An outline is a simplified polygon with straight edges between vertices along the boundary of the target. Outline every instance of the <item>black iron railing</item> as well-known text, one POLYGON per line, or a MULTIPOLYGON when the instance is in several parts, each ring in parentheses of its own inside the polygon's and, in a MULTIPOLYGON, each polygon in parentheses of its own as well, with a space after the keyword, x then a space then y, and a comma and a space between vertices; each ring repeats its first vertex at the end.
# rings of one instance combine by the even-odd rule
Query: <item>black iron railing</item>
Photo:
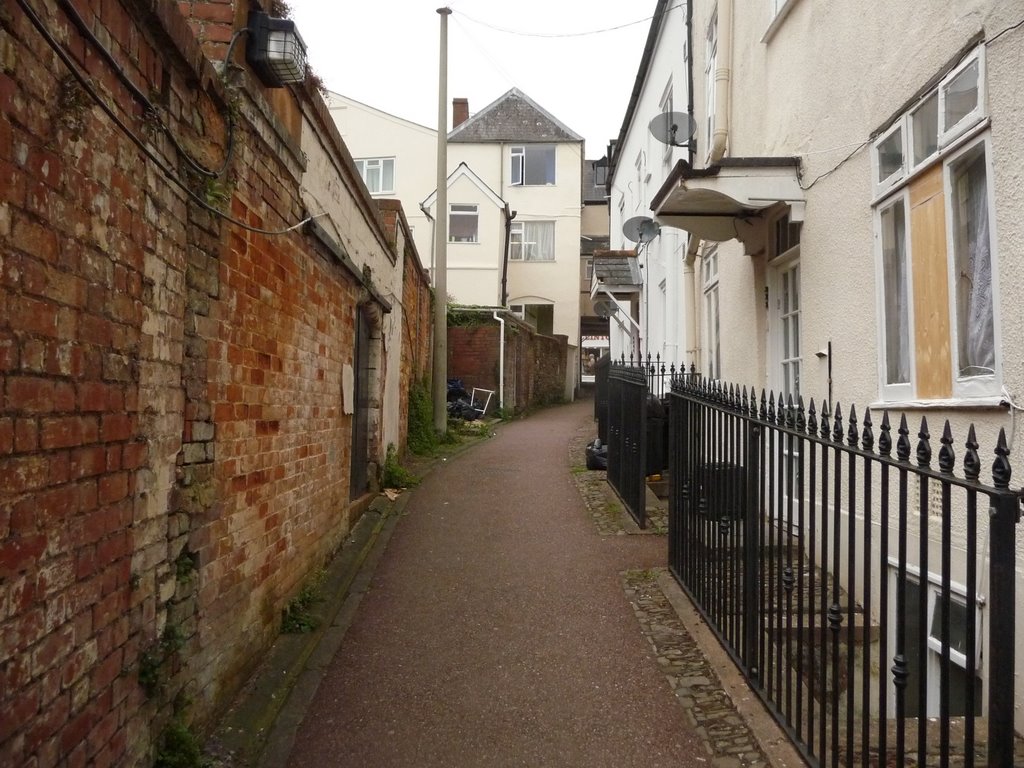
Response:
POLYGON ((886 414, 876 434, 869 412, 860 422, 853 408, 808 405, 686 377, 673 381, 670 410, 669 559, 673 573, 806 759, 814 766, 1015 765, 1014 758, 1015 530, 1020 514, 1020 493, 1009 488, 1011 473, 1005 437, 1000 433, 991 467, 991 483, 984 482, 974 427, 969 430, 958 475, 956 450, 948 421, 942 432, 936 467, 927 421, 922 418, 914 450, 905 416, 894 431, 886 414))
MULTIPOLYGON (((659 355, 644 359, 623 358, 610 364, 607 376, 608 401, 606 407, 608 455, 608 479, 640 527, 646 527, 646 478, 662 472, 667 464, 667 400, 673 378, 696 376, 661 360, 659 355)), ((601 408, 598 404, 599 436, 601 427, 601 408)))
POLYGON ((646 416, 647 384, 643 369, 614 362, 610 368, 608 378, 608 448, 607 479, 618 494, 629 512, 641 528, 646 527, 646 416))

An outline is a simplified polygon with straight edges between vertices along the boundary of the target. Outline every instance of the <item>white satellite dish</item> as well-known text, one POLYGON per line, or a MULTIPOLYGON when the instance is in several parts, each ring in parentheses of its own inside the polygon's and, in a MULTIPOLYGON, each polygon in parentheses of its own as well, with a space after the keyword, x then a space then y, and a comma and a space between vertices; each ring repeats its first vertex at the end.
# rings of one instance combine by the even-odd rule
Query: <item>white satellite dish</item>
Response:
POLYGON ((681 112, 667 112, 655 116, 649 124, 649 129, 654 138, 664 144, 677 147, 688 147, 696 129, 696 123, 689 114, 681 112))
POLYGON ((609 318, 618 311, 618 307, 616 303, 609 299, 599 299, 594 302, 593 307, 596 315, 603 318, 609 318))
POLYGON ((656 237, 660 234, 660 227, 654 220, 649 217, 643 216, 637 216, 629 219, 622 225, 622 231, 624 236, 631 241, 642 244, 651 242, 656 237))

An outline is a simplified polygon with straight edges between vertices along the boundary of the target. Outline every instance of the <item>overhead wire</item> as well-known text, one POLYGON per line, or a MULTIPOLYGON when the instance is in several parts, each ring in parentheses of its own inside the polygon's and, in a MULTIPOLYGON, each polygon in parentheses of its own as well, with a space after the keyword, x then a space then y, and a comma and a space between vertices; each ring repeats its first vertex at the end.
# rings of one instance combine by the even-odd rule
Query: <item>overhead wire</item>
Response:
POLYGON ((70 55, 55 38, 26 0, 16 0, 30 22, 90 97, 115 125, 159 169, 170 182, 179 188, 197 205, 211 214, 247 231, 270 236, 286 234, 300 228, 309 222, 327 214, 322 213, 307 217, 294 225, 278 230, 272 230, 254 227, 231 216, 211 205, 196 193, 151 149, 124 122, 96 90, 91 81, 81 71, 70 55))
MULTIPOLYGON (((609 27, 579 32, 559 33, 529 32, 502 27, 477 19, 462 12, 456 12, 471 22, 498 32, 524 37, 547 38, 574 38, 590 36, 616 31, 649 22, 654 19, 655 15, 648 16, 637 20, 609 27)), ((665 12, 684 7, 686 3, 679 3, 666 9, 665 12)))

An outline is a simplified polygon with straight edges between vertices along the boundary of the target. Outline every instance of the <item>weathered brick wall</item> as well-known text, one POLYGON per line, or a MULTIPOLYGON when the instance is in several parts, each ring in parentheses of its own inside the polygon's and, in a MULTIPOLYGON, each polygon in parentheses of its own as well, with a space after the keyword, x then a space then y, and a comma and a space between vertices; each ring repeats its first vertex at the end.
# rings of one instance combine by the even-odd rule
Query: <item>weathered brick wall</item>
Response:
POLYGON ((378 200, 389 241, 394 249, 402 255, 403 276, 400 313, 402 326, 401 331, 402 354, 401 359, 399 407, 400 438, 396 446, 399 455, 403 455, 407 446, 410 390, 416 382, 424 383, 429 390, 432 354, 433 303, 430 283, 414 244, 412 233, 399 201, 395 200, 378 200))
MULTIPOLYGON (((560 401, 564 398, 567 340, 564 336, 550 337, 536 334, 533 329, 510 314, 506 314, 505 357, 505 408, 518 413, 534 407, 560 401)), ((499 391, 500 363, 499 356, 500 326, 492 317, 482 316, 478 324, 448 328, 448 377, 461 378, 466 389, 478 387, 499 391)))
MULTIPOLYGON (((201 728, 229 700, 278 631, 281 609, 344 536, 359 508, 348 501, 352 418, 342 407, 342 370, 353 363, 353 324, 358 304, 375 301, 358 270, 302 230, 278 237, 247 232, 189 201, 74 81, 16 2, 0 8, 0 631, 0 765, 134 765, 151 763, 160 732, 173 717, 201 728)), ((51 7, 42 21, 78 63, 85 61, 98 94, 168 169, 206 201, 230 198, 230 213, 252 226, 277 229, 302 219, 303 156, 294 138, 302 105, 286 90, 270 99, 248 84, 235 103, 240 123, 227 184, 205 184, 185 175, 180 156, 69 20, 51 7)), ((221 163, 229 98, 174 3, 106 2, 80 12, 140 91, 156 99, 159 114, 179 141, 208 166, 221 163)), ((366 216, 345 223, 378 233, 360 242, 384 242, 379 221, 366 216)), ((380 410, 384 370, 377 368, 370 398, 380 410)))
POLYGON ((448 331, 448 378, 460 378, 467 390, 477 387, 497 390, 500 364, 499 359, 499 324, 488 316, 483 316, 479 325, 463 326, 449 326, 448 331))

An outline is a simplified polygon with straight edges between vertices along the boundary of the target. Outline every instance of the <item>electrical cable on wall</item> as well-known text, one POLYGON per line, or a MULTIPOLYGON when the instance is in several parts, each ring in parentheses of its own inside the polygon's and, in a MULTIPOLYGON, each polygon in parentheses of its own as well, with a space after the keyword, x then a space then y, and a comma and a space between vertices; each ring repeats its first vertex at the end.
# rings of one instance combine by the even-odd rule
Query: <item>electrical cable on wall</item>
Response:
MULTIPOLYGON (((235 124, 233 113, 229 109, 226 114, 227 128, 226 146, 223 161, 217 170, 208 168, 190 154, 178 141, 171 130, 159 117, 159 111, 149 98, 136 86, 113 55, 95 35, 70 0, 59 0, 59 4, 78 30, 107 63, 119 80, 142 106, 146 114, 160 129, 191 168, 198 174, 212 178, 219 178, 227 169, 233 153, 235 124)), ((230 41, 225 59, 225 69, 229 66, 234 47, 239 37, 249 30, 242 29, 235 32, 230 41)))
POLYGON ((26 0, 16 0, 28 19, 90 97, 96 104, 140 151, 157 167, 170 182, 181 189, 196 205, 217 217, 247 231, 270 236, 282 235, 297 230, 314 219, 327 215, 325 212, 310 216, 295 224, 280 230, 271 230, 253 227, 227 214, 208 203, 196 193, 170 168, 122 120, 104 100, 87 77, 81 71, 70 55, 53 36, 26 0))

